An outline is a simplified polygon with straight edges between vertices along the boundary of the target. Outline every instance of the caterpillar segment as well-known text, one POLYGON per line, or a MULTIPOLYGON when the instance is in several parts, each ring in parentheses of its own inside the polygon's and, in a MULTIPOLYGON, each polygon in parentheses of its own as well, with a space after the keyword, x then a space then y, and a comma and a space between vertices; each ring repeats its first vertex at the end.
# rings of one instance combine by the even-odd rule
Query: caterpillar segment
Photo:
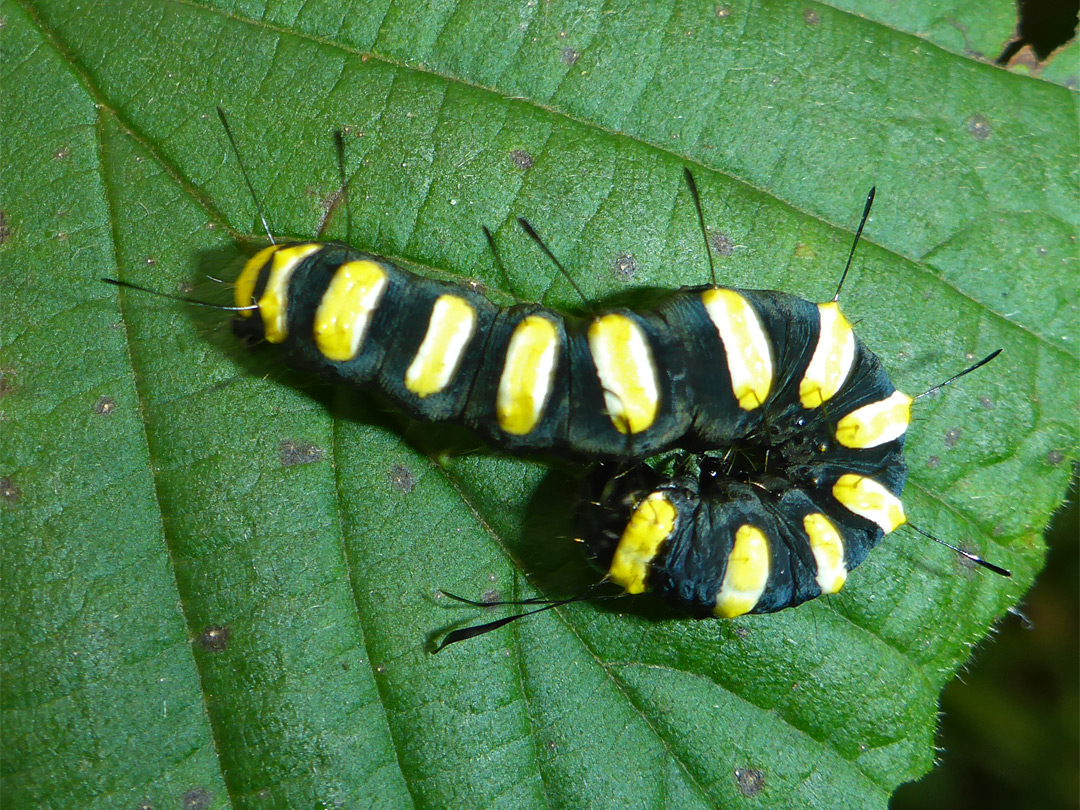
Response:
POLYGON ((714 459, 704 458, 696 469, 670 477, 642 464, 613 479, 607 470, 596 473, 587 485, 592 489, 579 516, 578 535, 593 563, 604 572, 604 579, 631 594, 655 592, 673 608, 698 618, 729 618, 749 613, 771 613, 841 589, 850 571, 859 565, 884 535, 903 523, 897 494, 870 478, 848 475, 851 480, 810 486, 779 476, 760 474, 747 481, 714 459))

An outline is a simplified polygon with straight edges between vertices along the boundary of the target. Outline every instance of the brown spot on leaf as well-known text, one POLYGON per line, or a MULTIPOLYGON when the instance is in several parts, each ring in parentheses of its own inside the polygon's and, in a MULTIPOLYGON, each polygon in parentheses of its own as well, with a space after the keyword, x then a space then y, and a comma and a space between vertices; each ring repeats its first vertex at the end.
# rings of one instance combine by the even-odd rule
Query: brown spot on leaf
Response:
POLYGON ((927 467, 933 469, 940 467, 940 456, 933 455, 928 458, 927 463, 927 467))
POLYGON ((970 134, 977 140, 981 141, 989 138, 992 133, 991 125, 988 119, 984 116, 980 114, 975 114, 968 119, 967 124, 967 128, 970 134))
POLYGON ((959 441, 962 432, 960 428, 952 428, 947 430, 944 436, 944 442, 947 447, 954 447, 959 441))
POLYGON ((12 478, 3 476, 0 480, 0 498, 9 503, 16 503, 21 497, 21 491, 12 478))
POLYGON ((820 23, 820 17, 814 9, 806 8, 803 13, 804 20, 807 25, 816 25, 820 23))
POLYGON ((580 57, 580 53, 576 50, 568 46, 564 46, 561 52, 561 58, 566 65, 571 66, 575 64, 580 57))
POLYGON ((56 151, 53 155, 54 159, 61 160, 65 159, 70 155, 69 147, 65 145, 56 151))
POLYGON ((416 484, 416 480, 414 475, 408 467, 402 464, 394 464, 389 472, 389 477, 391 485, 394 489, 404 494, 408 494, 412 492, 416 484))
POLYGON ((225 650, 228 645, 231 638, 231 632, 227 626, 208 626, 197 636, 197 643, 206 651, 215 653, 225 650))
POLYGON ((1048 452, 1046 458, 1048 464, 1055 467, 1061 464, 1064 459, 1064 453, 1059 450, 1055 449, 1048 452))
POLYGON ((184 810, 205 810, 210 807, 212 800, 212 793, 205 788, 195 788, 184 793, 181 798, 181 805, 184 810))
POLYGON ((284 440, 279 449, 279 460, 284 467, 290 467, 313 463, 323 460, 325 453, 323 449, 311 443, 299 441, 284 440))
POLYGON ((734 252, 734 243, 727 235, 721 232, 717 232, 709 235, 708 243, 710 247, 717 255, 726 257, 731 256, 734 252))
POLYGON ((93 406, 93 413, 100 415, 108 415, 116 408, 115 400, 108 396, 102 395, 93 406))
POLYGON ((721 19, 725 19, 731 16, 731 11, 730 7, 722 5, 718 5, 715 10, 716 17, 721 19))
POLYGON ((757 769, 736 769, 734 773, 737 784, 741 793, 747 797, 754 797, 763 789, 765 780, 763 772, 757 769))
POLYGON ((534 157, 527 151, 523 149, 515 149, 510 154, 511 159, 516 168, 523 170, 528 170, 534 165, 534 157))
POLYGON ((612 270, 615 277, 621 281, 629 281, 635 277, 638 269, 636 258, 631 253, 623 253, 618 256, 615 261, 612 270))
POLYGON ((10 235, 10 231, 7 220, 6 212, 0 209, 0 246, 7 241, 10 235))

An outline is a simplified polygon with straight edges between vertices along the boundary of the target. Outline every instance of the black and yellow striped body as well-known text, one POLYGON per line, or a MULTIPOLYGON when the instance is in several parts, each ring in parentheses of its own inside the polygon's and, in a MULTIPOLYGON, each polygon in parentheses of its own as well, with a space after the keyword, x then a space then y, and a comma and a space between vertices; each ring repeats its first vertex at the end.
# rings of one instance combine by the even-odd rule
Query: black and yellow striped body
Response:
POLYGON ((334 379, 381 390, 417 419, 463 423, 495 447, 511 452, 549 452, 585 458, 644 458, 671 447, 691 449, 727 448, 742 443, 784 445, 784 437, 769 432, 804 434, 800 424, 847 411, 844 397, 862 388, 844 383, 865 374, 864 364, 880 372, 873 355, 860 344, 834 304, 817 305, 783 293, 698 286, 675 291, 650 312, 613 310, 587 318, 570 318, 537 305, 500 308, 469 287, 415 276, 380 259, 337 244, 298 243, 267 247, 248 262, 236 284, 237 306, 257 306, 238 317, 241 331, 276 344, 287 364, 334 379))
POLYGON ((380 390, 417 419, 463 423, 495 447, 511 452, 549 452, 581 458, 635 461, 671 448, 704 453, 694 474, 660 474, 642 463, 617 475, 601 463, 581 517, 584 542, 608 579, 633 594, 654 590, 676 607, 698 617, 770 612, 837 590, 880 538, 906 521, 899 498, 906 478, 903 449, 911 399, 895 390, 876 356, 860 342, 834 302, 818 305, 785 293, 706 286, 675 290, 650 311, 611 310, 586 318, 570 318, 535 304, 500 308, 470 287, 421 277, 336 243, 299 243, 268 247, 249 260, 236 284, 237 307, 255 306, 239 315, 240 332, 275 343, 287 364, 328 378, 380 390))
MULTIPOLYGON (((769 424, 730 444, 724 458, 701 456, 690 464, 694 469, 661 472, 643 463, 616 475, 602 466, 592 475, 579 517, 579 537, 606 578, 631 593, 656 592, 675 608, 698 617, 774 612, 840 589, 849 573, 885 535, 906 522, 900 497, 908 474, 903 453, 910 398, 896 391, 876 356, 856 342, 846 380, 817 407, 804 406, 811 355, 792 344, 787 376, 773 402, 769 424)), ((686 455, 674 456, 677 466, 687 467, 686 455)))

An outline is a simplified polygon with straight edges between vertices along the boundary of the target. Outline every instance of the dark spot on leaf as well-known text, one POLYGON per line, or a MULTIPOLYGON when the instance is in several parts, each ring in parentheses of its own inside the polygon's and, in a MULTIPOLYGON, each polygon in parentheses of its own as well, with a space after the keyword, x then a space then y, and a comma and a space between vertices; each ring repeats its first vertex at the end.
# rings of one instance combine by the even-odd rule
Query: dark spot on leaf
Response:
POLYGON ((1048 249, 1044 247, 1038 247, 1036 250, 1037 255, 1041 257, 1048 255, 1048 249))
POLYGON ((820 23, 820 18, 814 9, 808 8, 803 12, 804 20, 807 25, 816 25, 820 23))
POLYGON ((227 647, 231 638, 231 632, 228 627, 222 626, 208 626, 201 632, 197 638, 197 642, 201 647, 209 652, 221 652, 227 647))
POLYGON ((510 153, 511 159, 516 168, 523 170, 528 170, 534 165, 534 159, 530 153, 522 149, 515 149, 510 153))
POLYGON ((0 397, 6 396, 15 390, 14 379, 14 372, 10 369, 0 369, 0 397))
POLYGON ((748 638, 751 633, 750 628, 740 625, 736 625, 734 628, 734 632, 737 637, 741 639, 748 638))
POLYGON ((347 671, 346 672, 350 670, 350 666, 348 662, 342 662, 341 666, 343 671, 347 671))
POLYGON ((635 277, 638 269, 636 259, 633 254, 627 253, 623 253, 616 258, 613 268, 613 273, 616 278, 621 281, 629 281, 635 277))
POLYGON ((69 149, 66 145, 58 149, 54 154, 54 159, 61 160, 66 159, 69 155, 69 149))
POLYGON ((153 266, 155 263, 155 259, 152 257, 147 256, 149 257, 145 257, 145 263, 149 266, 153 266))
POLYGON ((747 797, 754 797, 761 791, 764 785, 764 775, 762 771, 755 769, 736 769, 734 773, 737 784, 741 793, 747 797))
POLYGON ((955 447, 959 440, 961 435, 961 428, 952 428, 946 431, 944 438, 945 445, 948 447, 955 447))
POLYGON ((115 400, 109 396, 102 395, 93 406, 93 413, 100 415, 108 415, 116 408, 115 400))
POLYGON ((936 456, 930 456, 927 461, 927 467, 932 469, 936 468, 940 466, 940 457, 936 456))
POLYGON ((56 233, 55 239, 59 242, 65 242, 68 238, 68 233, 61 231, 56 233))
POLYGON ((985 140, 990 137, 992 130, 989 120, 980 114, 975 114, 968 119, 967 126, 969 133, 977 140, 985 140))
POLYGON ((489 605, 502 601, 501 593, 497 590, 493 589, 488 589, 482 593, 480 600, 482 603, 489 605))
POLYGON ((1047 459, 1047 463, 1053 466, 1057 466, 1061 464, 1064 459, 1064 455, 1062 451, 1054 449, 1048 452, 1046 457, 1047 459))
POLYGON ((0 246, 7 241, 10 235, 10 230, 7 221, 6 212, 0 209, 0 246))
POLYGON ((21 491, 12 478, 3 476, 0 480, 0 498, 9 503, 16 503, 21 497, 21 491))
POLYGON ((136 805, 136 810, 155 810, 154 805, 148 800, 145 800, 136 805))
POLYGON ((984 396, 979 399, 979 404, 985 409, 993 409, 994 403, 992 399, 984 396))
POLYGON ((727 18, 732 14, 730 7, 722 5, 718 5, 716 8, 715 13, 718 18, 723 19, 727 18))
POLYGON ((181 798, 181 805, 184 810, 205 810, 211 805, 212 799, 212 795, 210 791, 204 788, 195 788, 184 793, 181 798))
POLYGON ((734 252, 734 243, 725 233, 717 232, 710 235, 708 240, 710 248, 719 256, 731 256, 734 252))
POLYGON ((548 740, 546 744, 547 748, 551 751, 557 751, 557 743, 553 740, 548 740))
POLYGON ((279 458, 282 465, 288 467, 314 463, 322 460, 325 456, 325 452, 316 445, 305 442, 294 442, 290 440, 286 440, 281 443, 279 451, 279 458))
POLYGON ((375 668, 376 673, 381 674, 385 673, 386 669, 385 665, 377 665, 375 668))
POLYGON ((567 65, 571 66, 575 64, 580 57, 580 53, 576 50, 566 45, 562 50, 561 55, 563 62, 567 65))
POLYGON ((398 491, 404 494, 408 494, 412 492, 415 487, 416 481, 415 477, 411 471, 407 466, 400 464, 394 464, 390 471, 389 475, 391 486, 398 491))

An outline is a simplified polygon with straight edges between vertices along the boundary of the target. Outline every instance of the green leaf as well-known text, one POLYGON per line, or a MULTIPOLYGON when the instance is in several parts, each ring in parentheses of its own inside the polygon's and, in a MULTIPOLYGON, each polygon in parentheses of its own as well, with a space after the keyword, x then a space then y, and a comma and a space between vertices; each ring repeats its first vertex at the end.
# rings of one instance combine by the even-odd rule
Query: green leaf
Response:
POLYGON ((791 2, 745 5, 487 3, 366 5, 134 2, 96 6, 58 1, 3 4, 2 349, 4 440, 0 456, 3 802, 10 807, 404 807, 885 807, 894 788, 931 768, 938 693, 990 627, 1029 587, 1043 560, 1042 528, 1062 497, 1077 444, 1077 99, 1064 88, 1000 70, 843 11, 791 2), (354 244, 426 271, 477 280, 497 295, 577 307, 576 294, 513 223, 527 215, 590 297, 705 281, 708 272, 682 167, 694 168, 711 228, 734 248, 716 257, 724 282, 826 299, 834 292, 866 189, 877 184, 878 202, 844 293, 845 310, 904 390, 920 392, 998 346, 1001 359, 920 407, 910 433, 908 511, 916 524, 1014 569, 1012 581, 964 568, 950 552, 904 531, 887 539, 837 597, 771 616, 699 623, 665 613, 647 598, 565 607, 431 656, 424 643, 449 625, 486 618, 438 596, 439 587, 467 595, 565 595, 592 577, 567 534, 577 470, 479 452, 442 455, 461 435, 404 421, 364 395, 301 382, 237 345, 217 315, 102 285, 108 275, 167 291, 216 289, 201 273, 228 275, 237 240, 262 228, 213 109, 227 109, 255 187, 278 235, 345 237, 331 132, 345 127, 354 244), (510 279, 494 265, 480 226, 494 230, 510 279))

